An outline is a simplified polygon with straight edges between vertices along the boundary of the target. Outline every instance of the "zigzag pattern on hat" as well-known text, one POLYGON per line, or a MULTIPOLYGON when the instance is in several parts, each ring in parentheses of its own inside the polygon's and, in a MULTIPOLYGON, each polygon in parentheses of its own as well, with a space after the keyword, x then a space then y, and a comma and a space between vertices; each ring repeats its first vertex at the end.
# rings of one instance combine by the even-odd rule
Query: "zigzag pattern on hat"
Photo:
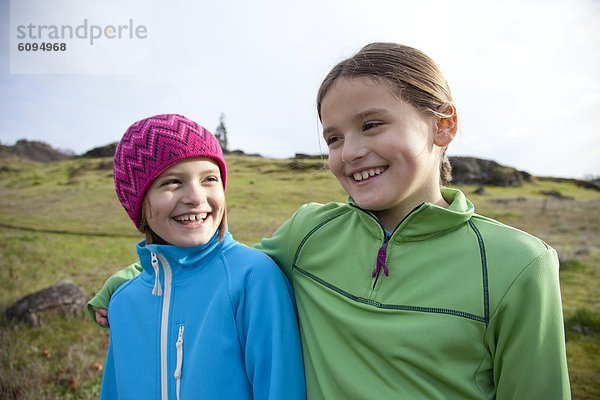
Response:
POLYGON ((224 164, 222 160, 222 151, 218 142, 210 132, 194 122, 182 116, 174 114, 167 114, 152 117, 136 122, 126 131, 115 152, 114 165, 114 179, 116 192, 121 203, 136 225, 141 215, 141 203, 148 188, 154 179, 167 168, 182 159, 199 156, 203 156, 218 159, 221 169, 221 175, 225 177, 224 164))

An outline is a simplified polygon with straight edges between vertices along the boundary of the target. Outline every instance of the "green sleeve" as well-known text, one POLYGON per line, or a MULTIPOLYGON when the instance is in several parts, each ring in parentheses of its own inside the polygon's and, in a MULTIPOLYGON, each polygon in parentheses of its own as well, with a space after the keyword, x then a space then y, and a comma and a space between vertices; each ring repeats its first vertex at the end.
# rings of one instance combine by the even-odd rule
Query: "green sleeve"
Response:
POLYGON ((134 263, 110 276, 106 281, 100 290, 87 304, 87 309, 89 314, 93 321, 96 321, 94 308, 107 308, 111 297, 118 287, 129 280, 141 274, 142 268, 140 263, 134 263))
POLYGON ((270 256, 284 273, 290 282, 292 282, 292 276, 293 262, 295 254, 294 253, 297 246, 294 245, 294 222, 302 207, 301 207, 282 225, 268 238, 263 238, 260 243, 254 245, 255 248, 270 256))
POLYGON ((529 264, 511 285, 491 319, 487 333, 487 340, 493 354, 493 377, 496 388, 497 399, 570 399, 570 387, 567 367, 564 328, 559 281, 557 255, 553 249, 549 249, 529 264))

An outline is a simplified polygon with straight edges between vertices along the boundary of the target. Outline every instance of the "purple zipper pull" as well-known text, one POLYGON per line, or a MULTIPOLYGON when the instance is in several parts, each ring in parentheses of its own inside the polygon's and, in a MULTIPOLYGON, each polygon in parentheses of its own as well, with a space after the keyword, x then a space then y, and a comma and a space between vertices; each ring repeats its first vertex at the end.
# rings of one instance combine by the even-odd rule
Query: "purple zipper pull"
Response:
POLYGON ((382 267, 383 267, 385 277, 389 275, 389 271, 387 266, 386 263, 386 243, 384 243, 380 248, 378 252, 377 257, 376 266, 372 273, 372 278, 375 278, 378 274, 382 267))

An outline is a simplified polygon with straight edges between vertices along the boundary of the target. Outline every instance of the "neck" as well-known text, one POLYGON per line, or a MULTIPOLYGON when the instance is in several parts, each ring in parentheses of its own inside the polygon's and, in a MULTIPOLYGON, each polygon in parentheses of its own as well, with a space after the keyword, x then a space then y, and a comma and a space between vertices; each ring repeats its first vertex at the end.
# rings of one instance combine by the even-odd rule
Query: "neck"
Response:
POLYGON ((436 205, 443 208, 447 208, 449 205, 444 199, 439 189, 433 196, 429 196, 423 199, 416 199, 412 201, 407 200, 403 201, 395 207, 380 211, 372 211, 386 231, 390 232, 394 231, 397 227, 404 219, 408 215, 416 208, 425 202, 436 205))

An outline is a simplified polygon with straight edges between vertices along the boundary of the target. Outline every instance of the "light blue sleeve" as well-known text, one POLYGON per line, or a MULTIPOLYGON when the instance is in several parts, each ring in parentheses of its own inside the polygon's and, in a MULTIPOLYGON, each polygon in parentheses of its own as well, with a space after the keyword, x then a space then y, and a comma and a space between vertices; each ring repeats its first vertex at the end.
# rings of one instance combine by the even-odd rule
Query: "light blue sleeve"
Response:
POLYGON ((245 353, 245 365, 248 378, 252 385, 255 399, 306 399, 303 360, 293 293, 288 281, 274 263, 264 255, 257 252, 260 265, 246 270, 239 281, 243 286, 239 292, 235 311, 238 334, 245 353))

